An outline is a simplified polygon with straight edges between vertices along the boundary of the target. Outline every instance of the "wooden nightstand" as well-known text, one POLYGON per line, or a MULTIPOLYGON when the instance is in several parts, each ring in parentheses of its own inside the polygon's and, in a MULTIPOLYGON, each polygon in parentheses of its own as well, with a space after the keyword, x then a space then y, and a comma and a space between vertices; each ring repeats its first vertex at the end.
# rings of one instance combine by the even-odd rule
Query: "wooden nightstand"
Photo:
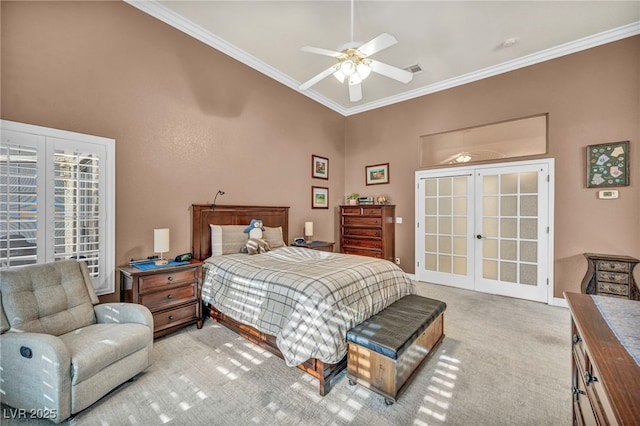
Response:
POLYGON ((296 243, 292 243, 291 246, 298 247, 302 247, 311 249, 316 250, 330 252, 334 252, 334 248, 335 242, 313 241, 309 243, 298 244, 296 243))
POLYGON ((188 264, 155 268, 150 270, 141 270, 133 266, 128 265, 120 266, 120 279, 121 301, 142 304, 148 307, 154 317, 154 339, 194 323, 201 329, 203 323, 201 302, 202 268, 202 262, 197 260, 191 260, 188 264))

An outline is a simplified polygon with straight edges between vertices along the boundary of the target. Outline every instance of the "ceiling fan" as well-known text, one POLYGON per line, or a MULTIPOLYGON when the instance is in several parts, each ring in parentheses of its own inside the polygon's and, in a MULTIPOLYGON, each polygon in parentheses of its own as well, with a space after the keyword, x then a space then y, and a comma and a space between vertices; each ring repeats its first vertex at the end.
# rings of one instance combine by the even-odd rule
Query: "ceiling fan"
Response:
POLYGON ((396 38, 389 34, 383 33, 371 40, 361 45, 353 40, 353 19, 354 1, 351 0, 351 42, 339 47, 340 51, 335 51, 309 46, 302 47, 302 51, 328 56, 336 58, 338 62, 299 86, 299 90, 305 90, 322 80, 330 75, 334 75, 341 83, 348 82, 350 101, 356 102, 362 99, 362 81, 368 77, 371 71, 404 83, 410 82, 414 76, 411 72, 368 58, 372 55, 397 43, 396 38))

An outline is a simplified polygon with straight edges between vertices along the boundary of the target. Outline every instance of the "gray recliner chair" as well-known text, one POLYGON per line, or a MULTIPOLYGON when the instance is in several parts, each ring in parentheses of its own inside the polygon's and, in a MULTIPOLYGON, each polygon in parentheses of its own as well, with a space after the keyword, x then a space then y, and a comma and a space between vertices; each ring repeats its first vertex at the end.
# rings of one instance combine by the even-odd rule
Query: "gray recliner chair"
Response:
POLYGON ((0 271, 0 398, 4 404, 49 418, 58 423, 88 407, 113 389, 146 369, 152 362, 153 336, 153 317, 146 306, 129 303, 100 303, 94 292, 86 263, 73 260, 64 260, 51 263, 27 266, 11 270, 0 271))

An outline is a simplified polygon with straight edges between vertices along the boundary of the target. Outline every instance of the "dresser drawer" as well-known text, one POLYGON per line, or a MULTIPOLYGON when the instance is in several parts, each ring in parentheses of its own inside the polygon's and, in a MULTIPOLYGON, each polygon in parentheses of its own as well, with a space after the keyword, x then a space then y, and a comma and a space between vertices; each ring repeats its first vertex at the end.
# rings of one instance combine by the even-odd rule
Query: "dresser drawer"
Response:
POLYGON ((200 319, 198 313, 198 304, 196 300, 194 303, 159 312, 153 314, 154 322, 154 334, 166 328, 175 326, 187 322, 200 319))
POLYGON ((359 247, 373 249, 382 249, 382 241, 374 239, 348 239, 346 238, 342 240, 341 245, 345 247, 359 247))
POLYGON ((140 295, 140 303, 148 307, 152 311, 187 302, 197 299, 196 289, 196 285, 194 282, 193 284, 184 286, 176 287, 164 290, 157 291, 140 295))
POLYGON ((342 214, 347 215, 359 215, 361 214, 361 210, 360 207, 354 206, 353 207, 349 207, 345 206, 346 207, 342 207, 342 214))
POLYGON ((381 250, 367 250, 362 248, 348 247, 343 246, 341 252, 345 254, 349 254, 365 256, 378 258, 382 259, 383 258, 381 250))
POLYGON ((629 263, 623 262, 611 261, 599 260, 596 262, 596 266, 599 271, 607 271, 614 272, 629 273, 629 263))
POLYGON ((377 216, 382 216, 382 211, 380 208, 368 207, 362 207, 362 215, 377 216))
POLYGON ((197 268, 188 269, 163 273, 159 273, 152 275, 140 277, 139 285, 140 287, 140 292, 150 291, 166 285, 174 285, 181 282, 195 281, 197 278, 197 268))
POLYGON ((599 271, 597 274, 597 282, 605 282, 621 284, 629 284, 629 274, 618 273, 612 272, 607 272, 599 271))
POLYGON ((346 226, 365 226, 380 227, 382 224, 382 219, 379 217, 357 217, 343 216, 343 224, 346 226))
POLYGON ((378 228, 379 229, 373 228, 360 228, 345 227, 343 230, 343 236, 361 236, 366 237, 381 238, 382 234, 382 230, 378 228))

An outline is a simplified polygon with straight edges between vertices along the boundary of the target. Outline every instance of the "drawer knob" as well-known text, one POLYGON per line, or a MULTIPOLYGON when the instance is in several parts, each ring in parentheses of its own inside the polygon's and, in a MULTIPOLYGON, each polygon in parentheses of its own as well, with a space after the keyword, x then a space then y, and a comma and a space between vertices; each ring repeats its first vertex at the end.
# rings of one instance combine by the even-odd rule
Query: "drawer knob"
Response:
POLYGON ((171 294, 167 295, 168 300, 169 299, 172 299, 174 297, 172 296, 174 295, 171 294))
POLYGON ((174 319, 173 315, 170 315, 169 318, 170 322, 171 321, 174 319))
POLYGON ((585 392, 581 390, 574 386, 573 389, 573 394, 576 395, 584 395, 585 393, 585 392))
POLYGON ((594 382, 598 382, 598 381, 597 377, 593 376, 590 372, 586 372, 584 375, 584 377, 586 385, 590 385, 589 384, 594 382))
POLYGON ((576 344, 582 341, 582 340, 579 335, 575 334, 574 334, 572 338, 572 342, 575 344, 576 344))
POLYGON ((170 282, 173 281, 173 277, 171 276, 170 276, 166 279, 170 282))

